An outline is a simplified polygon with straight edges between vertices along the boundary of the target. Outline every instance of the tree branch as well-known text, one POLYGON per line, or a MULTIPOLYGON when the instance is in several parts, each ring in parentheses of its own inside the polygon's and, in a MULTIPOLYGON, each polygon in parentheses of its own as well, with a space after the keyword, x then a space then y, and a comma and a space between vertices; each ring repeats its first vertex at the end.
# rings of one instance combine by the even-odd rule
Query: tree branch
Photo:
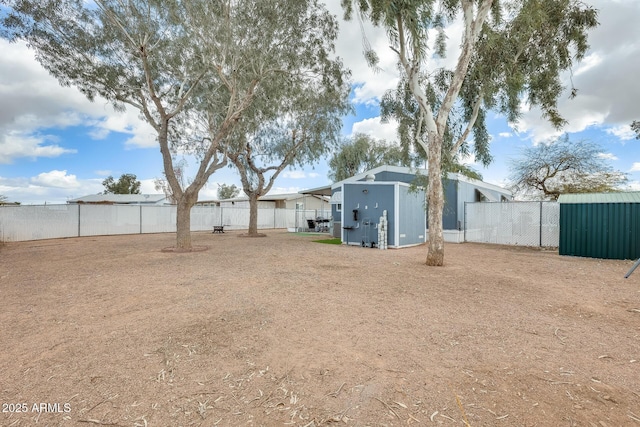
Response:
POLYGON ((461 136, 454 145, 450 152, 454 157, 461 145, 465 142, 474 126, 477 119, 482 101, 482 88, 480 88, 478 96, 474 105, 471 117, 467 125, 465 130, 461 136))

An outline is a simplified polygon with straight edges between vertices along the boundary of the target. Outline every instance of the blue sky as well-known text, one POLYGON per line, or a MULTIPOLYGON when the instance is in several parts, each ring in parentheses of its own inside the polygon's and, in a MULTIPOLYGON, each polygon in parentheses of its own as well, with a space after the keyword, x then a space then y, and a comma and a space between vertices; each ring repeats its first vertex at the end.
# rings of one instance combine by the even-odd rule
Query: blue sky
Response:
MULTIPOLYGON (((0 138, 0 194, 24 204, 64 203, 69 199, 103 191, 102 181, 108 174, 117 178, 124 173, 133 173, 141 180, 143 193, 155 193, 152 179, 162 177, 162 161, 153 131, 138 118, 137 112, 115 113, 104 100, 88 101, 75 88, 63 88, 34 60, 33 53, 23 44, 0 41, 0 138)), ((629 127, 632 120, 640 120, 640 86, 638 79, 640 68, 640 2, 636 0, 593 0, 587 2, 599 9, 600 26, 590 34, 591 50, 583 62, 573 69, 572 81, 579 90, 577 99, 569 100, 567 93, 560 96, 560 110, 570 123, 564 130, 572 140, 589 139, 602 146, 602 155, 614 168, 629 174, 629 189, 640 190, 640 140, 634 139, 629 127)), ((389 50, 384 32, 365 25, 368 40, 380 54, 382 71, 376 73, 367 67, 362 57, 359 22, 342 22, 336 51, 352 71, 354 85, 352 98, 357 115, 345 117, 343 133, 363 132, 388 141, 396 140, 394 123, 381 124, 378 115, 378 101, 385 90, 395 86, 397 79, 394 53, 389 50)), ((508 162, 523 148, 560 135, 543 120, 537 110, 524 108, 522 118, 517 124, 510 124, 502 117, 491 114, 488 121, 494 163, 487 168, 475 164, 472 157, 466 161, 493 184, 504 185, 508 174, 508 162)), ((323 161, 297 170, 286 170, 276 182, 273 192, 292 192, 329 184, 327 163, 323 161)), ((240 184, 234 169, 226 168, 215 173, 200 194, 201 199, 215 199, 218 184, 240 184)), ((455 60, 459 26, 453 23, 449 37, 449 53, 444 63, 455 60)), ((327 0, 328 9, 340 16, 339 1, 327 0)))

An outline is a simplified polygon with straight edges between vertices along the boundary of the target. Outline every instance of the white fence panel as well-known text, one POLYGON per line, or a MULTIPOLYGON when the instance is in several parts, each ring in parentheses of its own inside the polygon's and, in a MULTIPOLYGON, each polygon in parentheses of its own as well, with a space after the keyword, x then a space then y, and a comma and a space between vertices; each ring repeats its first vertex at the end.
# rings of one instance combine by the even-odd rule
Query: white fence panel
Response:
POLYGON ((79 205, 80 225, 80 236, 109 235, 141 233, 141 206, 137 205, 89 205, 79 205))
POLYGON ((560 204, 556 202, 550 202, 543 205, 541 221, 541 246, 554 247, 559 247, 559 234, 560 212, 560 204))
MULTIPOLYGON (((177 206, 162 205, 82 205, 70 204, 68 205, 20 206, 0 206, 0 241, 19 241, 69 237, 100 235, 176 232, 177 206)), ((250 208, 238 207, 194 206, 191 212, 191 231, 205 231, 212 230, 214 225, 221 225, 230 230, 248 229, 250 208)), ((258 229, 284 228, 301 231, 307 230, 307 219, 314 219, 319 212, 314 210, 300 211, 288 209, 258 208, 258 229)))
POLYGON ((275 209, 265 208, 267 209, 258 209, 258 229, 274 228, 275 220, 275 209))
POLYGON ((249 208, 234 208, 225 207, 221 209, 222 220, 222 224, 226 228, 233 230, 244 229, 248 228, 249 220, 249 208))
POLYGON ((276 209, 275 219, 275 223, 274 228, 280 228, 293 229, 295 226, 295 210, 289 209, 276 209))
POLYGON ((490 203, 484 202, 482 203, 465 203, 465 241, 512 245, 533 246, 558 246, 559 234, 559 205, 554 202, 528 202, 490 203))
POLYGON ((203 231, 212 230, 213 226, 218 224, 214 209, 216 207, 206 206, 194 206, 191 210, 191 231, 203 231))
POLYGON ((175 232, 176 230, 177 211, 176 206, 142 206, 142 220, 141 233, 152 233, 175 232))
POLYGON ((5 242, 47 239, 77 236, 79 229, 79 213, 78 206, 72 205, 45 205, 43 206, 4 206, 0 208, 0 240, 5 242))

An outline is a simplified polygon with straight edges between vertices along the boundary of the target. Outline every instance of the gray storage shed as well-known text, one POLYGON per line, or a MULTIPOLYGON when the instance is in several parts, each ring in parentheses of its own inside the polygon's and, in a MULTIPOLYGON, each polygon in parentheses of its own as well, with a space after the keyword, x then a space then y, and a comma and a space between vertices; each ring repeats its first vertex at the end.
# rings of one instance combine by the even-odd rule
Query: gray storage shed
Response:
POLYGON ((566 194, 560 196, 558 200, 560 208, 559 254, 597 258, 612 259, 635 259, 640 258, 640 192, 621 192, 613 193, 566 194))
MULTIPOLYGON (((383 210, 387 211, 388 219, 387 242, 388 247, 403 247, 424 243, 427 239, 427 220, 425 191, 421 190, 417 192, 409 191, 411 184, 416 180, 417 174, 426 175, 428 171, 402 167, 384 165, 331 185, 332 225, 333 236, 341 238, 344 243, 367 245, 372 242, 377 243, 377 225, 383 210), (369 231, 364 231, 363 227, 368 227, 369 231)), ((500 187, 452 173, 444 181, 445 205, 443 215, 444 241, 460 242, 464 239, 464 202, 499 201, 511 201, 511 192, 500 187)), ((305 191, 311 194, 325 194, 329 186, 305 191)))
POLYGON ((343 199, 342 208, 342 223, 343 234, 342 241, 348 244, 375 247, 379 246, 378 237, 378 226, 384 211, 387 212, 388 229, 387 234, 387 246, 396 248, 417 245, 425 242, 426 218, 424 209, 425 197, 424 189, 411 192, 409 184, 397 181, 391 182, 378 182, 370 181, 343 183, 342 188, 343 199))

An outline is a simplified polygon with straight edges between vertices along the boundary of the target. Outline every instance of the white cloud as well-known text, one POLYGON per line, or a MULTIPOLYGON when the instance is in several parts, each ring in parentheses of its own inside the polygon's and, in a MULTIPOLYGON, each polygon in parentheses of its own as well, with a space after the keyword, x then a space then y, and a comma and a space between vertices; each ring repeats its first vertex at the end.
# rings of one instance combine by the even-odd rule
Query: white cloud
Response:
POLYGON ((513 136, 513 133, 509 132, 500 132, 498 135, 503 138, 508 138, 513 136))
POLYGON ((626 190, 629 191, 640 191, 640 181, 629 181, 626 186, 626 190))
POLYGON ((116 112, 100 119, 93 124, 94 128, 90 134, 93 139, 104 139, 112 132, 120 132, 131 136, 125 141, 125 145, 130 148, 148 148, 157 146, 156 133, 152 127, 146 122, 140 119, 136 110, 130 107, 124 112, 116 112))
POLYGON ((12 178, 0 177, 0 194, 7 196, 10 201, 19 201, 24 204, 64 204, 70 199, 90 194, 97 194, 104 190, 101 179, 78 179, 75 174, 70 174, 65 170, 53 170, 28 178, 24 177, 12 178))
POLYGON ((299 170, 288 170, 283 172, 281 176, 284 178, 295 179, 302 179, 307 178, 307 174, 303 171, 299 170))
POLYGON ((599 158, 607 160, 618 160, 618 157, 611 153, 599 153, 598 156, 599 158))
POLYGON ((584 60, 574 66, 574 74, 566 73, 563 77, 564 85, 570 87, 572 83, 578 90, 577 98, 570 99, 568 90, 559 95, 558 110, 570 122, 564 129, 556 130, 542 117, 539 109, 526 110, 518 124, 518 129, 529 133, 534 141, 541 141, 556 137, 565 132, 580 132, 594 125, 621 126, 627 125, 640 117, 640 105, 637 101, 640 97, 640 87, 637 83, 637 75, 631 70, 640 70, 640 27, 637 22, 640 17, 640 3, 636 1, 611 2, 610 0, 593 0, 589 3, 599 10, 600 25, 589 33, 589 42, 591 47, 584 60))
POLYGON ((41 173, 35 177, 30 178, 30 182, 33 184, 44 187, 71 188, 78 188, 80 185, 75 174, 67 174, 67 170, 51 170, 53 171, 41 173))
POLYGON ((640 162, 634 162, 629 172, 640 172, 640 162))
POLYGON ((461 164, 469 166, 471 165, 475 165, 477 163, 476 161, 475 154, 473 153, 469 153, 468 155, 464 156, 462 156, 459 160, 461 164))
POLYGON ((590 69, 595 67, 602 63, 603 59, 598 53, 593 53, 588 55, 584 58, 579 66, 574 73, 574 77, 584 73, 590 69))
POLYGON ((547 120, 542 117, 542 113, 540 109, 536 107, 528 111, 515 125, 516 131, 530 134, 534 143, 542 142, 552 140, 565 133, 580 132, 592 126, 600 125, 604 123, 608 115, 608 111, 599 111, 599 104, 601 100, 595 97, 584 97, 574 100, 576 108, 563 111, 562 113, 568 123, 563 129, 556 129, 547 120))
POLYGON ((115 112, 110 103, 99 97, 92 103, 75 88, 61 86, 35 59, 34 53, 22 42, 11 43, 0 38, 0 49, 3 53, 3 58, 0 64, 0 136, 0 163, 11 163, 14 159, 22 157, 53 157, 73 151, 62 146, 51 144, 47 129, 63 129, 75 126, 85 126, 89 127, 88 136, 94 139, 104 139, 112 132, 121 132, 129 135, 126 145, 132 147, 152 147, 156 145, 154 131, 149 125, 138 117, 138 112, 130 107, 123 113, 115 112))
POLYGON ((282 194, 286 194, 297 193, 302 190, 307 189, 306 188, 290 186, 291 187, 281 187, 277 186, 279 187, 273 187, 269 193, 268 192, 269 195, 282 194))
POLYGON ((636 132, 632 131, 630 125, 622 125, 606 129, 606 133, 613 135, 619 138, 620 140, 625 141, 630 140, 636 138, 636 132))
POLYGON ((57 144, 47 142, 55 139, 46 136, 34 135, 26 135, 16 131, 0 134, 0 163, 8 164, 18 158, 57 157, 63 154, 75 153, 76 150, 62 147, 57 144))
POLYGON ((358 17, 354 16, 350 22, 342 20, 344 13, 339 1, 325 1, 330 12, 338 16, 340 29, 336 45, 336 53, 343 61, 346 67, 352 71, 351 81, 357 85, 354 90, 354 102, 358 104, 372 105, 378 102, 386 90, 396 87, 398 80, 398 72, 396 66, 398 56, 390 49, 385 31, 379 27, 375 27, 368 22, 361 23, 367 40, 379 57, 378 71, 369 67, 364 59, 363 50, 363 35, 358 21, 358 17))
POLYGON ((159 191, 155 189, 155 186, 154 179, 143 179, 139 181, 141 182, 140 190, 142 194, 157 194, 162 192, 161 190, 159 191))
POLYGON ((388 142, 393 142, 397 140, 397 122, 393 120, 383 124, 380 117, 374 117, 354 123, 352 127, 352 134, 361 133, 369 135, 377 139, 385 140, 388 142))

